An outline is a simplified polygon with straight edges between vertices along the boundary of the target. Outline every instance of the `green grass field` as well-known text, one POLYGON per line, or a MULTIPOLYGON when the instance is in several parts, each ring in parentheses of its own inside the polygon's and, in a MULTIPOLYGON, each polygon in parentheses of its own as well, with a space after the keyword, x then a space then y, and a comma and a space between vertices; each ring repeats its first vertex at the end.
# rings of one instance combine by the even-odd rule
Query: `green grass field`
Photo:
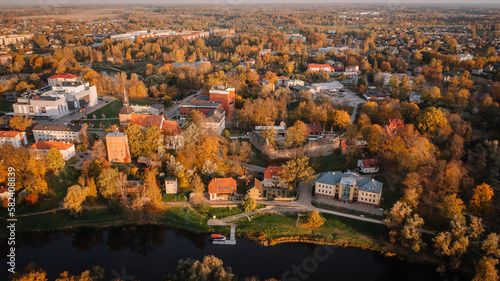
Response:
POLYGON ((321 214, 325 219, 324 225, 316 229, 310 228, 307 224, 307 214, 303 214, 297 226, 297 215, 290 215, 270 214, 260 214, 253 216, 251 221, 245 218, 238 221, 237 233, 252 236, 260 236, 264 235, 267 239, 278 239, 284 237, 300 236, 313 237, 317 239, 332 241, 354 243, 379 248, 378 240, 386 236, 386 228, 382 225, 348 219, 327 214, 321 214))
POLYGON ((103 112, 106 114, 106 118, 118 118, 119 111, 120 111, 123 105, 122 101, 120 100, 114 100, 101 108, 95 111, 90 114, 90 118, 95 113, 97 118, 101 118, 103 112))
POLYGON ((328 171, 339 171, 350 168, 351 169, 356 168, 354 167, 348 167, 347 164, 347 160, 345 155, 328 155, 330 156, 314 157, 310 158, 310 162, 316 173, 318 173, 328 171))
POLYGON ((18 101, 7 101, 4 100, 0 101, 0 111, 10 112, 14 110, 13 109, 12 105, 16 103, 18 101))

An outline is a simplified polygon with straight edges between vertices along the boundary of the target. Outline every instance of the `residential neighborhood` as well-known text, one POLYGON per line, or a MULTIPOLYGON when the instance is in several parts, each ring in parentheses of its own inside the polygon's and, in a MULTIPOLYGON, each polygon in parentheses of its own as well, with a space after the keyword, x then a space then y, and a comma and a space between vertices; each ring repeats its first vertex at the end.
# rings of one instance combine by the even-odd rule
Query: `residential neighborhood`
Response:
POLYGON ((37 6, 10 4, 0 11, 0 214, 4 228, 0 235, 7 271, 0 273, 5 280, 268 280, 378 280, 498 280, 500 212, 500 9, 496 3, 399 3, 395 5, 352 3, 289 4, 227 3, 196 4, 144 3, 115 4, 41 3, 37 6), (316 255, 326 252, 324 261, 316 255))

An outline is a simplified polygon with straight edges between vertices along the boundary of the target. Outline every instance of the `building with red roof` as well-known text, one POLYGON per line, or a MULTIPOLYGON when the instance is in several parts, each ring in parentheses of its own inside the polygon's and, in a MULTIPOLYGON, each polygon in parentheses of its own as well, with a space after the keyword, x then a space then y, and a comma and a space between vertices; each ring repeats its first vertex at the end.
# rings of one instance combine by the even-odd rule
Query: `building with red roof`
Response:
POLYGON ((357 169, 359 172, 367 174, 368 173, 377 173, 379 170, 379 162, 375 159, 358 159, 357 165, 357 169))
POLYGON ((0 146, 1 146, 5 144, 9 144, 16 148, 23 146, 24 146, 28 143, 27 140, 26 134, 25 132, 17 131, 0 131, 0 146))
POLYGON ((283 171, 283 167, 275 166, 270 166, 265 169, 264 176, 263 184, 265 192, 265 197, 288 197, 289 193, 287 182, 281 178, 281 172, 283 171))
POLYGON ((213 178, 210 182, 208 186, 208 191, 210 200, 228 200, 235 196, 237 192, 237 184, 235 180, 231 178, 213 178))
POLYGON ((355 153, 358 147, 358 144, 356 140, 341 140, 340 145, 342 154, 344 155, 352 153, 355 153))
POLYGON ((403 119, 389 119, 389 123, 383 127, 384 131, 389 135, 394 135, 400 132, 405 127, 405 123, 403 119))
POLYGON ((313 124, 306 124, 308 130, 310 135, 321 135, 323 130, 321 125, 313 124))
POLYGON ((36 153, 41 152, 43 152, 48 154, 49 151, 52 147, 56 147, 62 155, 64 160, 68 161, 70 159, 74 156, 76 155, 75 147, 73 143, 68 142, 50 141, 39 141, 29 147, 30 150, 36 153))
POLYGON ((308 64, 308 69, 313 73, 334 73, 335 71, 335 70, 331 65, 327 64, 318 64, 310 63, 312 64, 308 64))
POLYGON ((79 76, 71 74, 57 74, 52 76, 51 76, 47 79, 49 87, 50 86, 54 86, 59 85, 64 82, 74 82, 81 81, 81 76, 79 76))

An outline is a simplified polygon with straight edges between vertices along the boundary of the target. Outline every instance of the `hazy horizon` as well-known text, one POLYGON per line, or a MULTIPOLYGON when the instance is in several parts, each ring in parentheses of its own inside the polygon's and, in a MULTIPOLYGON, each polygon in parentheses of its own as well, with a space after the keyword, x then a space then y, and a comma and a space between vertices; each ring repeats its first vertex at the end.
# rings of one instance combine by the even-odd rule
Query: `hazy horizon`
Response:
POLYGON ((46 6, 59 6, 63 7, 68 6, 106 5, 225 5, 278 4, 300 4, 304 5, 327 4, 358 5, 381 5, 385 6, 390 5, 413 5, 436 6, 462 5, 467 6, 489 5, 500 6, 499 0, 482 0, 473 3, 469 0, 446 0, 438 3, 432 0, 412 0, 408 1, 394 0, 381 1, 379 0, 353 0, 348 3, 338 0, 315 0, 309 4, 298 0, 285 1, 279 0, 255 0, 250 3, 242 0, 213 0, 209 1, 191 0, 175 0, 171 1, 159 0, 149 0, 145 1, 129 0, 89 0, 82 4, 81 2, 73 0, 25 0, 20 3, 13 4, 12 1, 0 0, 0 6, 16 8, 16 7, 29 8, 36 8, 46 6))

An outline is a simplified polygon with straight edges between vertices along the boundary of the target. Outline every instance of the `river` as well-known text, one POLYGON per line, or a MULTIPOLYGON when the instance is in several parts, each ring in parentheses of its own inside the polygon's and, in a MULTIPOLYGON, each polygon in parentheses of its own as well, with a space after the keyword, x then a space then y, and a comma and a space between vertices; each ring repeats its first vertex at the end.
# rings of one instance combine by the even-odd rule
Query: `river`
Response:
MULTIPOLYGON (((125 273, 145 281, 161 280, 167 273, 175 271, 179 259, 191 258, 200 260, 206 255, 213 255, 223 260, 225 266, 230 266, 239 278, 256 275, 262 280, 266 278, 275 278, 283 281, 316 280, 361 280, 365 281, 410 280, 446 280, 438 275, 433 267, 408 263, 395 258, 385 257, 375 252, 360 249, 329 246, 320 246, 303 243, 289 243, 266 247, 260 246, 249 240, 238 238, 236 246, 222 245, 213 245, 208 241, 208 236, 154 226, 101 229, 82 229, 45 233, 18 233, 16 237, 16 269, 20 270, 30 262, 34 262, 40 267, 46 270, 50 281, 54 280, 57 274, 66 270, 73 274, 77 274, 98 264, 107 271, 105 280, 109 280, 115 275, 125 273)), ((6 240, 1 240, 1 265, 2 271, 1 280, 6 280, 6 264, 7 246, 6 240)), ((448 280, 466 280, 453 277, 448 280)))

